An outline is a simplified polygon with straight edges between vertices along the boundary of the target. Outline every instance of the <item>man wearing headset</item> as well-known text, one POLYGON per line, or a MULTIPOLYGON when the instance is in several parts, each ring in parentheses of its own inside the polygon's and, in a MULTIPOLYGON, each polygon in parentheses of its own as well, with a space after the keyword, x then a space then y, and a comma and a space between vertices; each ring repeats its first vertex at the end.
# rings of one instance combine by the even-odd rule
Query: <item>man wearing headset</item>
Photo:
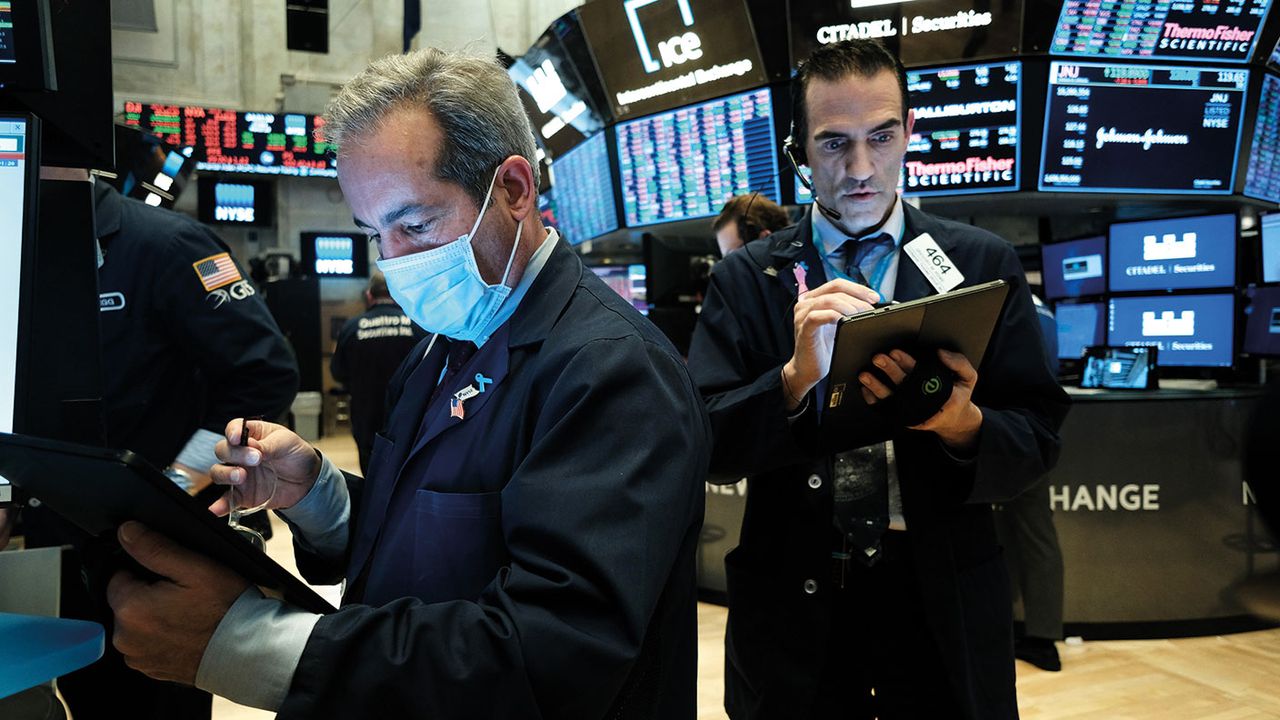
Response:
POLYGON ((722 257, 742 248, 747 242, 767 236, 790 225, 791 221, 786 211, 774 202, 757 193, 731 197, 724 205, 712 225, 722 257))
POLYGON ((1069 403, 1047 366, 1030 294, 1015 252, 1008 243, 983 230, 937 218, 903 204, 895 189, 913 124, 902 64, 878 42, 857 40, 820 48, 801 66, 793 83, 793 135, 785 147, 794 164, 810 166, 815 205, 798 225, 750 243, 715 266, 688 363, 709 408, 714 434, 712 472, 751 478, 740 545, 725 559, 729 600, 725 706, 732 718, 1017 718, 1009 586, 989 503, 1015 497, 1055 464, 1059 448, 1058 430, 1069 403), (822 410, 837 321, 883 302, 908 300, 996 279, 1010 283, 1009 296, 981 364, 934 347, 875 355, 875 371, 859 373, 860 392, 874 420, 851 427, 822 410), (942 410, 910 427, 891 412, 896 391, 919 362, 932 362, 955 379, 942 410), (936 258, 964 276, 957 286, 915 255, 936 258))

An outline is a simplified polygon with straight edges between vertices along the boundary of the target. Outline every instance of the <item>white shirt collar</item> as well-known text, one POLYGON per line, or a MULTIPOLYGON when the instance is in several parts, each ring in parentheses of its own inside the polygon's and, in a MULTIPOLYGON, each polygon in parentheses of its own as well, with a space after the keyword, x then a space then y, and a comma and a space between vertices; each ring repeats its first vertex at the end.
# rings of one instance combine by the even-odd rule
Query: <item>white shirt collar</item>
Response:
MULTIPOLYGON (((844 243, 850 240, 846 233, 838 227, 814 205, 811 213, 814 241, 817 248, 825 257, 839 252, 844 243)), ((896 196, 889 217, 881 227, 863 236, 856 238, 857 241, 883 233, 889 234, 893 239, 896 247, 901 247, 905 226, 905 215, 901 196, 896 196)))

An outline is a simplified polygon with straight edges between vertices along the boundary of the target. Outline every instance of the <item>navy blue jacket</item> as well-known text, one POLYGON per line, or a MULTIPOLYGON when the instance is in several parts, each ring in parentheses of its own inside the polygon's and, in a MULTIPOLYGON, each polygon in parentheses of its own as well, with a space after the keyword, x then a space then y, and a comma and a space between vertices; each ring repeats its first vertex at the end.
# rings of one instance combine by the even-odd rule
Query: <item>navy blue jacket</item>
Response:
POLYGON ((592 274, 562 242, 553 252, 510 321, 481 348, 443 392, 428 401, 446 358, 442 342, 423 358, 428 340, 417 347, 390 386, 396 401, 385 431, 378 436, 368 479, 348 478, 354 504, 349 556, 344 567, 324 562, 299 544, 299 568, 315 582, 349 578, 343 609, 316 624, 279 717, 286 718, 416 717, 497 718, 691 718, 695 717, 696 647, 695 550, 701 522, 710 433, 704 407, 679 355, 659 331, 592 274), (463 405, 463 418, 452 417, 450 397, 479 377, 493 381, 463 405))
MULTIPOLYGON (((1010 282, 1010 294, 981 366, 974 400, 984 415, 975 461, 958 462, 933 434, 891 427, 873 413, 819 424, 812 391, 807 412, 790 423, 783 403, 780 370, 794 352, 793 310, 798 290, 792 269, 797 261, 807 261, 809 288, 826 282, 812 239, 811 219, 747 245, 715 266, 689 355, 689 366, 708 404, 715 440, 711 470, 736 478, 749 476, 746 511, 739 546, 725 558, 730 613, 727 631, 726 707, 733 718, 772 718, 802 715, 812 704, 828 647, 832 614, 839 611, 831 584, 831 552, 839 548, 839 533, 833 528, 832 453, 888 439, 894 440, 904 515, 927 616, 958 696, 971 718, 1016 718, 1010 595, 989 504, 1019 495, 1055 464, 1060 449, 1057 431, 1070 402, 1048 368, 1032 301, 1016 254, 1009 244, 984 230, 936 218, 905 205, 904 242, 928 232, 965 276, 964 287, 1000 278, 1010 282), (809 580, 816 581, 816 592, 805 591, 809 580)), ((899 263, 895 300, 904 301, 933 294, 932 287, 904 253, 899 263)))

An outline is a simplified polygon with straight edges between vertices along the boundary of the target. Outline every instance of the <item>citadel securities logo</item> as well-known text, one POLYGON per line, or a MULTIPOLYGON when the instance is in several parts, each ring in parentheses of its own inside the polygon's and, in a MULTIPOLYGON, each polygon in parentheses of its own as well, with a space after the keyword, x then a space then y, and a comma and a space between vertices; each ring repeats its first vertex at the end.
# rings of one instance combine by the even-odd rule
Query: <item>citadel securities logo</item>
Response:
POLYGON ((1155 311, 1147 311, 1142 313, 1142 336, 1147 337, 1189 337, 1195 335, 1195 321, 1196 313, 1192 310, 1186 310, 1177 315, 1172 311, 1162 311, 1158 318, 1155 311))
MULTIPOLYGON (((703 53, 700 36, 690 31, 659 42, 657 47, 661 64, 652 57, 649 45, 637 13, 639 8, 652 4, 661 0, 624 0, 624 8, 646 73, 658 72, 663 67, 668 68, 701 58, 703 53)), ((694 26, 694 17, 688 0, 676 0, 684 27, 694 26)))
POLYGON ((1099 128, 1096 134, 1096 149, 1102 149, 1107 143, 1118 144, 1132 144, 1141 145, 1143 150, 1150 150, 1153 145, 1189 145, 1189 136, 1184 134, 1168 134, 1162 129, 1147 129, 1144 133, 1128 132, 1122 132, 1113 127, 1111 128, 1099 128))
POLYGON ((1185 232, 1182 240, 1178 240, 1176 234, 1168 233, 1159 238, 1153 234, 1145 235, 1143 239, 1143 259, 1149 261, 1188 259, 1195 258, 1197 253, 1197 240, 1198 234, 1194 232, 1185 232))

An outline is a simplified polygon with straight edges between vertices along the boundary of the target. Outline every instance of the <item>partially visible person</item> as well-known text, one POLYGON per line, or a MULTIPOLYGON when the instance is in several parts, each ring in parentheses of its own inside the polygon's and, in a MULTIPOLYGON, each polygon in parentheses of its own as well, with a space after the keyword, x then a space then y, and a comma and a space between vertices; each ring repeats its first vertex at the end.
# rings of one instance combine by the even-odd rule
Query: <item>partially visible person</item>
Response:
POLYGON ((14 515, 6 508, 0 508, 0 551, 6 548, 10 540, 14 515))
POLYGON ((377 438, 368 478, 341 473, 297 435, 273 423, 248 421, 249 447, 241 446, 242 424, 230 423, 213 477, 248 505, 265 500, 291 523, 299 569, 312 583, 346 582, 342 608, 322 617, 267 597, 229 570, 131 522, 118 533, 128 554, 166 579, 150 583, 126 571, 112 578, 110 596, 119 623, 112 640, 132 664, 153 676, 206 688, 234 701, 274 711, 283 719, 393 717, 691 720, 696 717, 696 549, 701 525, 710 434, 705 408, 677 350, 636 309, 585 268, 567 241, 544 226, 538 209, 538 164, 532 130, 511 78, 492 60, 426 49, 377 61, 343 87, 326 114, 325 134, 338 150, 338 182, 357 222, 376 244, 392 296, 430 336, 414 349, 392 382, 389 422, 377 438), (260 485, 262 463, 271 465, 274 493, 260 485))
MULTIPOLYGON (((997 505, 996 517, 998 536, 1005 549, 1004 556, 1009 572, 1015 599, 1021 596, 1024 618, 1024 631, 1015 635, 1014 656, 1046 671, 1061 671, 1061 661, 1055 642, 1063 638, 1064 570, 1063 556, 1054 524, 1050 498, 1050 478, 1047 474, 1023 494, 997 505)), ((1048 361, 1055 375, 1058 371, 1057 324, 1051 309, 1037 296, 1032 294, 1048 361)))
MULTIPOLYGON (((99 273, 101 341, 107 445, 136 452, 193 495, 206 486, 214 495, 222 491, 210 485, 208 471, 217 461, 214 449, 229 419, 244 415, 275 417, 287 410, 296 393, 299 372, 289 346, 253 285, 244 277, 228 246, 209 228, 184 215, 127 198, 101 179, 94 179, 95 229, 103 253, 99 273)), ((203 691, 155 681, 128 667, 109 643, 102 660, 59 680, 59 686, 76 720, 100 718, 209 718, 212 697, 203 691)), ((74 545, 85 561, 84 584, 64 586, 63 614, 104 623, 110 632, 111 613, 105 599, 107 562, 99 560, 95 542, 43 507, 27 507, 22 514, 28 547, 74 545)), ((268 521, 263 513, 246 519, 246 523, 268 521)))
POLYGON ((357 445, 362 474, 367 474, 375 437, 385 418, 385 398, 389 381, 411 350, 426 334, 411 320, 390 296, 384 274, 375 270, 364 293, 367 311, 347 321, 339 335, 330 365, 331 375, 350 393, 350 412, 352 433, 357 445))
POLYGON ((792 224, 789 216, 784 209, 758 192, 730 198, 724 205, 712 225, 722 257, 741 248, 748 242, 765 237, 792 224))

